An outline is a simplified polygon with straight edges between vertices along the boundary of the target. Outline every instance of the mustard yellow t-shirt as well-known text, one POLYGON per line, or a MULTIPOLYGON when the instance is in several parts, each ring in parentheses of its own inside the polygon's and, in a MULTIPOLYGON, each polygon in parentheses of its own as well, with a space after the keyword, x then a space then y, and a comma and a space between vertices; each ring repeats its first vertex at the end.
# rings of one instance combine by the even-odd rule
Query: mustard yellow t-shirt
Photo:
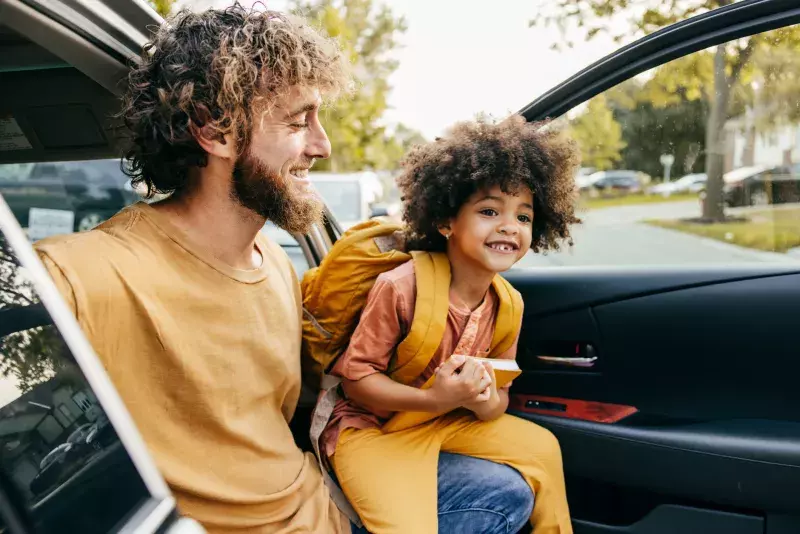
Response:
POLYGON ((299 285, 290 261, 281 248, 260 235, 256 243, 265 261, 259 269, 248 271, 236 270, 202 251, 153 207, 143 203, 129 207, 93 231, 39 241, 35 247, 103 363, 177 499, 182 513, 201 522, 212 533, 347 533, 350 526, 332 503, 314 458, 297 448, 289 427, 300 393, 301 298, 299 285))

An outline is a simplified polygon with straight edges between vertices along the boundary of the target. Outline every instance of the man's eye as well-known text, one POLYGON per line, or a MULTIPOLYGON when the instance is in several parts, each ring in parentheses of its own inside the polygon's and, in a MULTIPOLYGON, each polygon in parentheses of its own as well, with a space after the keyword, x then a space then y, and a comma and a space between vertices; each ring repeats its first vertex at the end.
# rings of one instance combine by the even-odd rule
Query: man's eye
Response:
POLYGON ((496 210, 487 208, 480 211, 481 214, 484 215, 489 216, 493 216, 497 215, 497 211, 496 210))
POLYGON ((310 127, 308 122, 296 122, 298 123, 293 123, 289 125, 292 127, 298 129, 302 129, 310 127))

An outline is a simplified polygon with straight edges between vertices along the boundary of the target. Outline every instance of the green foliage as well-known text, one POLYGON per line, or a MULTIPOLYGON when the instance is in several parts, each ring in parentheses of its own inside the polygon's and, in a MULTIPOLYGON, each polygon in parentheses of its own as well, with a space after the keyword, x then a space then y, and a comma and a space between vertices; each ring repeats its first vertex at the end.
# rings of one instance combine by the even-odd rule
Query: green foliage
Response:
POLYGON ((327 34, 338 39, 343 49, 353 63, 357 86, 353 95, 342 99, 332 108, 323 111, 323 121, 333 146, 332 158, 319 162, 315 169, 339 172, 372 169, 394 169, 402 156, 412 144, 423 141, 420 134, 402 125, 390 131, 382 120, 388 107, 387 100, 391 88, 388 80, 399 64, 390 54, 399 46, 398 38, 406 31, 406 20, 396 16, 387 5, 369 0, 297 0, 293 5, 293 11, 304 15, 317 23, 327 34))
MULTIPOLYGON (((30 390, 36 385, 50 379, 62 361, 60 355, 64 345, 60 337, 52 327, 25 330, 0 337, 0 376, 13 379, 17 386, 23 393, 30 390)), ((21 275, 20 269, 10 248, 4 238, 0 234, 0 315, 12 308, 34 305, 38 303, 33 288, 25 277, 21 275)))
POLYGON ((175 0, 148 0, 150 4, 156 11, 160 15, 165 18, 171 13, 175 0))
MULTIPOLYGON (((761 130, 800 118, 800 27, 794 26, 733 41, 719 46, 714 51, 702 51, 673 61, 657 69, 636 95, 629 86, 626 90, 611 89, 619 94, 615 116, 623 122, 628 149, 623 158, 627 162, 635 153, 652 154, 653 148, 646 146, 655 138, 680 152, 664 135, 677 138, 684 133, 697 139, 701 133, 700 128, 692 127, 690 121, 704 121, 706 168, 709 178, 704 214, 707 219, 723 219, 722 187, 723 161, 725 147, 723 130, 727 119, 740 115, 759 104, 767 113, 761 113, 761 130), (625 124, 629 119, 650 129, 646 132, 635 133, 636 125, 625 124), (672 121, 667 132, 660 120, 672 121), (624 109, 634 112, 623 119, 621 114, 624 109), (761 94, 754 90, 756 84, 761 84, 761 94)), ((565 38, 555 48, 575 45, 565 36, 577 33, 589 40, 618 26, 609 22, 628 16, 627 30, 611 35, 616 41, 629 40, 698 14, 732 4, 733 0, 556 0, 544 3, 532 25, 557 26, 565 38)))
POLYGON ((614 118, 612 111, 609 107, 605 95, 599 95, 588 102, 586 109, 570 124, 570 133, 581 148, 583 166, 603 170, 612 168, 616 162, 621 161, 621 152, 627 144, 622 140, 622 129, 619 123, 614 118))

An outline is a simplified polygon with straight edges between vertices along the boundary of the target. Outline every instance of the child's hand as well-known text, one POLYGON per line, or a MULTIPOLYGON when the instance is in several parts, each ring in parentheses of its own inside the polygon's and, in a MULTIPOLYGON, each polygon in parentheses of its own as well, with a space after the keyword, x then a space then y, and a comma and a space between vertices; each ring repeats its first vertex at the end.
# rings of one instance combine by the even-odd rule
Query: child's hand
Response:
POLYGON ((493 367, 489 363, 484 363, 486 373, 490 378, 491 382, 488 387, 472 400, 462 405, 465 408, 473 412, 479 419, 493 418, 489 415, 494 413, 500 401, 500 398, 496 386, 496 379, 493 367))
POLYGON ((452 356, 436 370, 435 379, 431 388, 427 390, 433 404, 437 407, 436 411, 446 412, 462 406, 466 403, 473 402, 488 389, 492 379, 481 364, 473 359, 460 355, 452 356))

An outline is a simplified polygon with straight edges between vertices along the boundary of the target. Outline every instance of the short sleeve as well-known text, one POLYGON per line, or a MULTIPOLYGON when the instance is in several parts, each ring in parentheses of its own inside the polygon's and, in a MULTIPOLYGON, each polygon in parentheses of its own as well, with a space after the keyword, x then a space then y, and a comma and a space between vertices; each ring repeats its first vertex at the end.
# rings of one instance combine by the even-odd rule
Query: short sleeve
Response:
POLYGON ((333 367, 332 374, 352 381, 356 381, 376 373, 385 373, 402 335, 403 298, 391 280, 379 277, 369 294, 358 325, 351 338, 348 348, 333 367))
POLYGON ((78 318, 77 304, 73 287, 62 270, 52 259, 49 255, 41 251, 37 251, 39 257, 62 297, 75 317, 78 318))

